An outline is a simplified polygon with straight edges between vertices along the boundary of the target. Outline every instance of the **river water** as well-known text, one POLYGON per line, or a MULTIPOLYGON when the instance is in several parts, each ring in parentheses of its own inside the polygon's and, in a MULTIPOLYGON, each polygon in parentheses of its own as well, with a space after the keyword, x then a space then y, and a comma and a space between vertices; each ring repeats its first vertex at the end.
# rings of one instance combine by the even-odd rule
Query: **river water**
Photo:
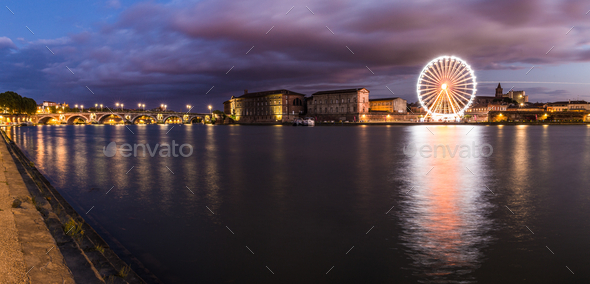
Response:
POLYGON ((98 125, 94 126, 44 126, 12 128, 8 133, 67 200, 105 239, 122 256, 118 242, 165 283, 533 283, 588 283, 590 279, 590 186, 590 126, 331 126, 311 127, 271 126, 140 125, 118 126, 98 125), (177 157, 160 150, 173 143, 184 144, 182 155, 177 157), (120 150, 126 143, 137 147, 136 157, 120 150), (159 147, 153 157, 140 146, 159 147))

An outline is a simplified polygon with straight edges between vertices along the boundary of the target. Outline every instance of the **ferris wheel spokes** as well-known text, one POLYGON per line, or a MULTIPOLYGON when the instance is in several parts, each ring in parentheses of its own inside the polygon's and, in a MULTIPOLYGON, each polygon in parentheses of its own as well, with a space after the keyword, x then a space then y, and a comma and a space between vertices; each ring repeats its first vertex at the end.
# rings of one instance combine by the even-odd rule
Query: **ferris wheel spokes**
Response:
POLYGON ((424 67, 418 79, 417 90, 420 103, 426 111, 428 116, 435 118, 439 117, 443 119, 454 119, 462 116, 467 107, 472 103, 476 90, 476 83, 474 74, 469 65, 462 60, 456 57, 442 56, 431 61, 424 67))

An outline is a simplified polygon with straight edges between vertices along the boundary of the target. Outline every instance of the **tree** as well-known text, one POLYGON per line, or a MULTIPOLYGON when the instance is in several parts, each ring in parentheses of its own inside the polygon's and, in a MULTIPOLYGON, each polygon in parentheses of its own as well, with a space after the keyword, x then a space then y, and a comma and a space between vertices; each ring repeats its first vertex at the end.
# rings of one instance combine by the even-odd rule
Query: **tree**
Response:
POLYGON ((495 102, 504 102, 510 104, 518 104, 518 102, 508 97, 504 97, 500 99, 499 98, 492 100, 495 102))
POLYGON ((0 106, 4 113, 23 114, 34 114, 37 109, 37 105, 34 99, 23 97, 16 93, 11 91, 6 91, 8 92, 0 93, 0 106))

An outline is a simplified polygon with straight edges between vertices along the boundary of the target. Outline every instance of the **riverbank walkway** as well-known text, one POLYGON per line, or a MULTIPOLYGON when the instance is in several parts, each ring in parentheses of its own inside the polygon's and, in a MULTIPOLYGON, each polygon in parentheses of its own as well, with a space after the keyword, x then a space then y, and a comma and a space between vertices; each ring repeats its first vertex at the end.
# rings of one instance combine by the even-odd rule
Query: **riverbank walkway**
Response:
POLYGON ((73 277, 65 263, 63 256, 35 205, 35 201, 31 196, 4 141, 0 141, 0 283, 75 283, 73 277))

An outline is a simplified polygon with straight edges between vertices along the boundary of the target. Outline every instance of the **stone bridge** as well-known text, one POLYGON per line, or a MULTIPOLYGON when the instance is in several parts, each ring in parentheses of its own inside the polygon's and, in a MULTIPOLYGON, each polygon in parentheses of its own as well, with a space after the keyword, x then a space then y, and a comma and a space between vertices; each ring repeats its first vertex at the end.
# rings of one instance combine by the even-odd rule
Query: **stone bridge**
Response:
POLYGON ((113 112, 78 112, 56 113, 41 113, 30 116, 33 123, 46 124, 50 121, 56 123, 74 124, 77 121, 82 121, 86 123, 96 123, 100 124, 107 123, 128 123, 132 124, 145 123, 193 123, 203 121, 209 121, 211 118, 211 114, 207 113, 188 113, 166 112, 130 112, 117 111, 113 112))

